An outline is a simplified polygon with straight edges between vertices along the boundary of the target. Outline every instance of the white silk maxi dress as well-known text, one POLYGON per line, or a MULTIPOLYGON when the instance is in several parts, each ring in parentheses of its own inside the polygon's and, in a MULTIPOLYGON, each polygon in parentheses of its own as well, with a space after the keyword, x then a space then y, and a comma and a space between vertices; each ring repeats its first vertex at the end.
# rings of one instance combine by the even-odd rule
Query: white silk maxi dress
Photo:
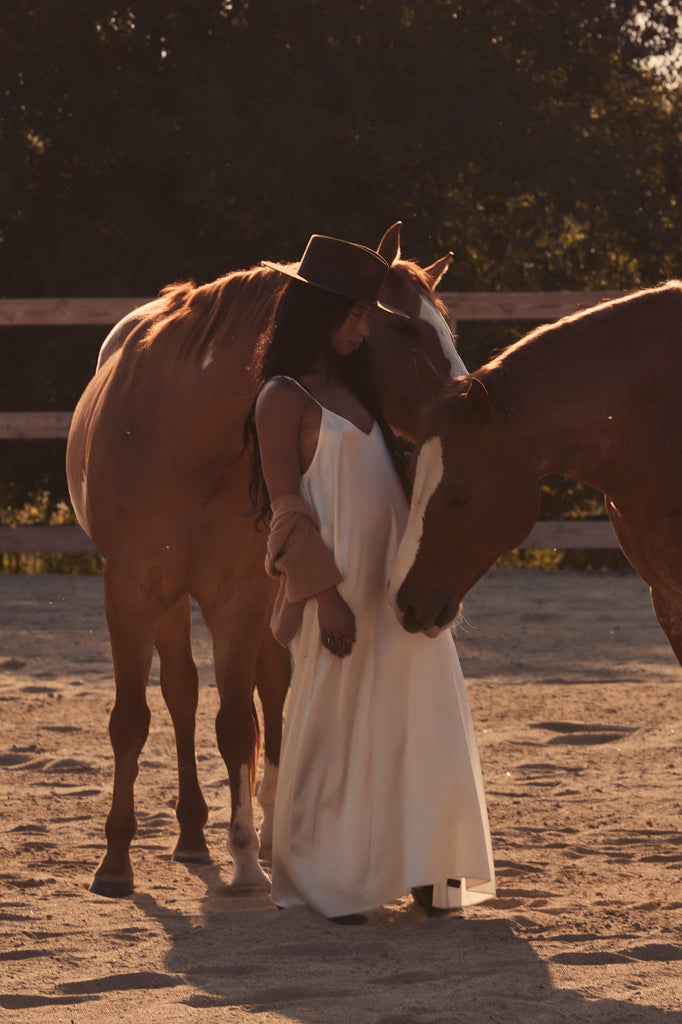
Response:
POLYGON ((314 598, 305 604, 301 627, 292 642, 293 669, 274 815, 272 900, 281 908, 306 905, 328 918, 363 912, 405 895, 415 886, 434 884, 434 907, 461 907, 495 896, 494 869, 481 769, 464 680, 449 629, 435 638, 408 634, 399 624, 387 596, 387 582, 407 517, 407 503, 377 422, 368 435, 340 415, 322 407, 319 437, 313 461, 302 479, 301 494, 319 517, 322 535, 344 577, 338 589, 355 614, 357 637, 352 653, 342 661, 322 646, 314 598))

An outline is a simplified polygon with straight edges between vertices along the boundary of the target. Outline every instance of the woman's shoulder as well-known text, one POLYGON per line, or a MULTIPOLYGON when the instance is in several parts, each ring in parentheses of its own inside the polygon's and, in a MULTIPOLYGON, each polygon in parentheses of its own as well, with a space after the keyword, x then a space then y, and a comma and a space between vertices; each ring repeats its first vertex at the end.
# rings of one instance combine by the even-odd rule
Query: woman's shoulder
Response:
POLYGON ((270 378, 261 389, 258 396, 255 409, 257 421, 287 421, 301 418, 314 401, 295 379, 283 376, 270 378))

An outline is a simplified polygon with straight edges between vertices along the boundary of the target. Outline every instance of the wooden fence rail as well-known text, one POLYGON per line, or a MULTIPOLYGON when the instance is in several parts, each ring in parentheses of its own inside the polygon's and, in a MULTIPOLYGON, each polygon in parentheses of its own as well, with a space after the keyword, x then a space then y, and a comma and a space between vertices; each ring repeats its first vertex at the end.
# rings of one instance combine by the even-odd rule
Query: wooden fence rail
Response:
MULTIPOLYGON (((581 292, 443 292, 438 294, 447 307, 452 321, 465 320, 537 320, 546 322, 625 294, 621 291, 585 291, 581 292)), ((23 326, 41 326, 112 325, 133 309, 149 301, 150 297, 86 298, 25 298, 0 299, 0 327, 23 326)))
MULTIPOLYGON (((619 291, 573 292, 439 293, 447 308, 453 329, 459 320, 534 320, 548 322, 626 293, 619 291)), ((0 327, 101 325, 111 326, 133 309, 150 300, 144 297, 86 298, 38 298, 0 299, 0 327)), ((576 521, 539 521, 519 547, 558 549, 607 549, 619 547, 608 520, 576 521)), ((0 527, 0 553, 80 553, 94 551, 91 541, 78 526, 42 526, 0 527)), ((0 440, 63 439, 67 438, 72 412, 0 412, 0 440)))

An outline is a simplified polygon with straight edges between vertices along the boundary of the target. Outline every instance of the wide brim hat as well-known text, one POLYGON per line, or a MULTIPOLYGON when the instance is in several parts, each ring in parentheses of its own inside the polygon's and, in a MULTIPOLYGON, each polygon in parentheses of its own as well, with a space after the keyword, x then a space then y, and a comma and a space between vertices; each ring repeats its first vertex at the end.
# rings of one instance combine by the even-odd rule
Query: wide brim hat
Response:
POLYGON ((389 264, 377 252, 360 245, 324 235, 313 235, 309 240, 299 265, 285 266, 268 261, 262 261, 262 265, 307 284, 402 317, 406 314, 379 301, 378 297, 389 269, 389 264))

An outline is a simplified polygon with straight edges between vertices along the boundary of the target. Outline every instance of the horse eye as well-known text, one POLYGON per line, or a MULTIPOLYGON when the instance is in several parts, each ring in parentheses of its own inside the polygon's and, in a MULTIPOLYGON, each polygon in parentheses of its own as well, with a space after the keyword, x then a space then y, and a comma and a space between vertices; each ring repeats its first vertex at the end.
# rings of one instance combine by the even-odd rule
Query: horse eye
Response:
POLYGON ((444 501, 447 507, 452 508, 456 508, 465 505, 470 502, 471 498, 470 494, 464 490, 459 488, 445 489, 443 495, 444 501))
POLYGON ((394 317, 394 321, 398 321, 392 325, 394 333, 406 335, 415 333, 417 329, 415 325, 410 320, 394 317))

